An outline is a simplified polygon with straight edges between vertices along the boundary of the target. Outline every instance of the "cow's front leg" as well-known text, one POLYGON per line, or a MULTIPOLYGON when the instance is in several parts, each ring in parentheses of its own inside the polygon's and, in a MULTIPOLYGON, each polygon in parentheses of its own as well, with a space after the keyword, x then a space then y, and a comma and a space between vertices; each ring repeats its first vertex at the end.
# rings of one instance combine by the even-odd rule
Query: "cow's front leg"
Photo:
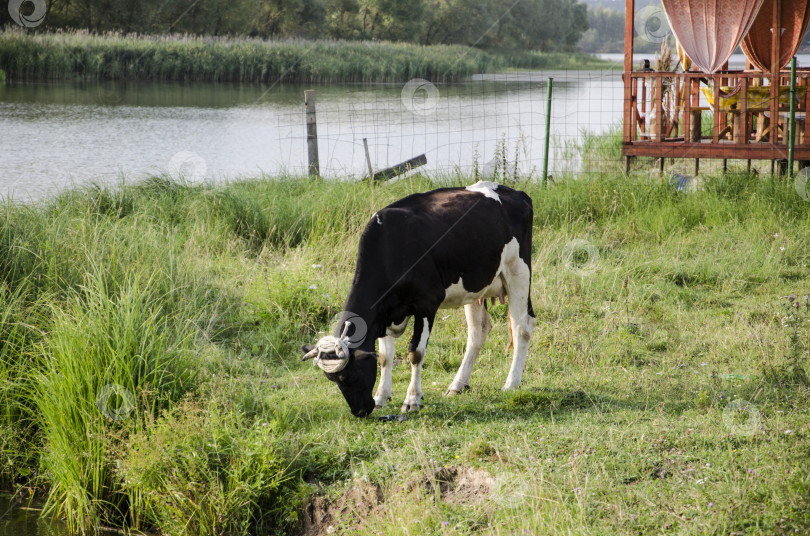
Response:
POLYGON ((390 336, 386 336, 379 339, 379 361, 381 368, 381 379, 376 393, 374 397, 376 409, 384 407, 391 398, 392 392, 392 372, 395 355, 395 344, 394 337, 390 336))
POLYGON ((414 323, 414 331, 409 348, 409 358, 412 368, 412 376, 404 402, 401 411, 404 413, 408 411, 415 411, 421 409, 422 404, 421 370, 425 352, 433 322, 434 316, 420 316, 416 315, 414 323))

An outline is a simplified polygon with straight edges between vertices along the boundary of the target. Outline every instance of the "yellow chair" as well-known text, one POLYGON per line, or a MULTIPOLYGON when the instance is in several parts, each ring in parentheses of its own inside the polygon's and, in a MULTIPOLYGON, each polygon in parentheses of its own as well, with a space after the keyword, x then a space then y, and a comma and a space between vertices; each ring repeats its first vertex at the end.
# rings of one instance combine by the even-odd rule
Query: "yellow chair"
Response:
MULTIPOLYGON (((760 87, 749 87, 747 91, 747 104, 749 110, 768 110, 770 107, 770 87, 766 86, 760 87)), ((723 93, 729 94, 736 88, 728 86, 721 86, 720 109, 734 109, 738 108, 740 97, 739 91, 733 95, 723 96, 723 93)), ((790 101, 790 86, 781 86, 779 89, 779 105, 789 105, 790 101)), ((714 92, 713 88, 707 87, 701 87, 701 91, 710 105, 714 107, 714 92)), ((796 95, 799 102, 805 101, 804 100, 807 87, 796 87, 796 95)))

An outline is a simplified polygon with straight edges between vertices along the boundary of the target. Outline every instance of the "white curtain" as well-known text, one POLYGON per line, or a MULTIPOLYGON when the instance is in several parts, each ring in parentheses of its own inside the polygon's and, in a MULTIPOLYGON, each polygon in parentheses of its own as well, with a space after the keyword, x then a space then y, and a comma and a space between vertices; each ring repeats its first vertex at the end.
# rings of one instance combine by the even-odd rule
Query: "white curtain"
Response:
POLYGON ((753 23, 764 0, 662 0, 663 5, 672 29, 681 45, 693 63, 700 71, 711 74, 719 70, 742 40, 753 23))

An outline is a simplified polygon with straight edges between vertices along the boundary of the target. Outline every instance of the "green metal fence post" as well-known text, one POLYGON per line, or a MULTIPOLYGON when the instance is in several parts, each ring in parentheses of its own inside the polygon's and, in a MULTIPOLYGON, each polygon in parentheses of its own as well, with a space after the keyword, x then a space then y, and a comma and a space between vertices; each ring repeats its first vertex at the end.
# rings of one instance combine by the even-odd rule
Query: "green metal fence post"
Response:
POLYGON ((543 165, 543 186, 547 185, 548 179, 548 169, 549 147, 550 137, 551 115, 552 94, 553 82, 553 78, 549 77, 548 79, 547 100, 546 114, 545 137, 544 162, 543 165))

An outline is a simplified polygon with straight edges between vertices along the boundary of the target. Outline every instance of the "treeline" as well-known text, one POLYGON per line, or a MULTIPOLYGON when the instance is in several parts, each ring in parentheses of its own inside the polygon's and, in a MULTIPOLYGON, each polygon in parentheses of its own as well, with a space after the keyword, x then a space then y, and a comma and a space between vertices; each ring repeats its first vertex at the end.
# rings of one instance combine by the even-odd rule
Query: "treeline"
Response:
MULTIPOLYGON (((35 30, 80 29, 96 32, 116 32, 150 34, 178 33, 183 34, 248 37, 401 41, 426 45, 457 44, 482 48, 524 48, 553 51, 573 49, 588 26, 587 7, 576 0, 403 0, 78 0, 39 0, 47 3, 48 10, 44 22, 35 30)), ((12 22, 6 10, 0 10, 0 25, 12 22)), ((21 9, 33 10, 33 2, 24 2, 21 9)))
MULTIPOLYGON (((175 33, 183 34, 269 38, 288 38, 399 41, 426 45, 447 44, 506 49, 519 48, 552 51, 572 50, 588 27, 587 6, 575 0, 396 0, 70 0, 38 0, 47 3, 47 16, 35 31, 53 31, 59 29, 81 29, 93 32, 115 32, 153 34, 175 33)), ((0 10, 0 25, 13 24, 6 10, 0 10)), ((24 2, 21 9, 33 10, 33 2, 24 2)))

